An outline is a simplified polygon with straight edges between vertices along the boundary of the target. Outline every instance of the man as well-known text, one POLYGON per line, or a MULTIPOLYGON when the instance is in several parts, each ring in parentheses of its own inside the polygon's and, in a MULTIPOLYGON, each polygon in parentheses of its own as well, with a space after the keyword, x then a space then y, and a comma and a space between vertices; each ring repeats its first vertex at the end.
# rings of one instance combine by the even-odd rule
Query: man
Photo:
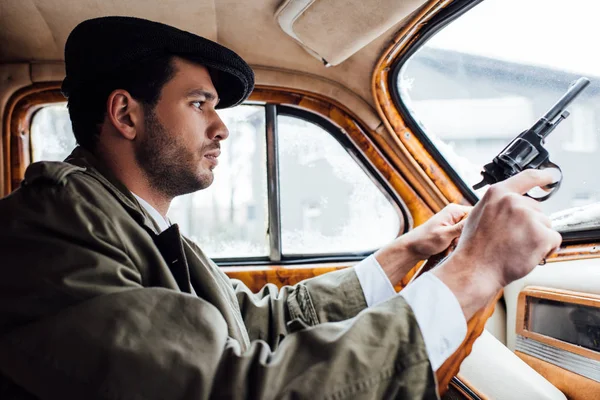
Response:
POLYGON ((222 142, 230 135, 214 109, 233 106, 245 100, 253 88, 253 72, 239 56, 218 44, 168 26, 134 18, 110 17, 84 21, 71 34, 65 47, 66 77, 62 87, 69 100, 69 110, 78 146, 65 163, 42 162, 30 165, 21 188, 0 202, 0 253, 2 257, 0 291, 0 393, 3 398, 75 399, 332 398, 437 398, 434 372, 460 344, 466 332, 466 321, 506 284, 525 275, 561 242, 534 201, 520 195, 532 188, 550 183, 551 177, 539 171, 529 171, 492 187, 463 223, 467 208, 449 207, 422 226, 401 237, 354 268, 325 275, 279 290, 270 285, 254 295, 241 282, 230 280, 191 242, 164 218, 173 197, 210 186, 222 142), (392 288, 418 260, 446 249, 460 234, 461 238, 452 256, 433 272, 423 275, 397 296, 392 288))

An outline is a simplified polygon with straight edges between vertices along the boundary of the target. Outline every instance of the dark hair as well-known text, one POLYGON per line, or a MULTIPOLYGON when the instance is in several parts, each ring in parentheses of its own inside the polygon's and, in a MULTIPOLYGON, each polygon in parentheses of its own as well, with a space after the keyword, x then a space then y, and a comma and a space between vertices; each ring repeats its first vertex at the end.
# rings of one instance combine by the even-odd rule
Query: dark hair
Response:
POLYGON ((133 68, 128 69, 91 83, 74 88, 70 92, 68 100, 68 108, 74 134, 78 144, 90 151, 94 151, 100 132, 100 127, 106 115, 106 104, 108 97, 114 90, 121 89, 128 91, 134 99, 138 100, 146 107, 145 112, 150 112, 157 105, 163 86, 175 75, 175 69, 172 63, 172 56, 165 56, 145 64, 141 64, 133 68))

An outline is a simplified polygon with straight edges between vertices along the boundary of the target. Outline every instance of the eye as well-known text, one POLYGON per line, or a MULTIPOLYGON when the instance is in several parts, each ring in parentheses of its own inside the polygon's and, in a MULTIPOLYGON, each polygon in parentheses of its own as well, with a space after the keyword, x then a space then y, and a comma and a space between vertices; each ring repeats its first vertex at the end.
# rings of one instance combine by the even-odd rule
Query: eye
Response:
POLYGON ((202 110, 202 108, 205 103, 205 101, 195 101, 191 103, 193 106, 200 110, 202 110))

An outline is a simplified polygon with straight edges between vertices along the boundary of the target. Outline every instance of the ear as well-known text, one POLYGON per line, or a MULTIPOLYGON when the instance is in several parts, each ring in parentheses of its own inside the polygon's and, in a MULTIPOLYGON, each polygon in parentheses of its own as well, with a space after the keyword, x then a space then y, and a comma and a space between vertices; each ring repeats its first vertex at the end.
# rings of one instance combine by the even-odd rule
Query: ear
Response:
POLYGON ((110 94, 107 100, 107 118, 121 136, 128 140, 134 140, 142 128, 143 116, 143 112, 141 104, 137 101, 125 90, 117 89, 110 94))

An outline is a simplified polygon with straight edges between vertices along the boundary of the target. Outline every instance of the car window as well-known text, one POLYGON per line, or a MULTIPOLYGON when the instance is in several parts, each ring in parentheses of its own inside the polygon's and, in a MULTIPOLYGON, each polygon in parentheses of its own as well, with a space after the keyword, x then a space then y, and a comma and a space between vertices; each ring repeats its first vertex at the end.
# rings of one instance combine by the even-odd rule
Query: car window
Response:
MULTIPOLYGON (((211 257, 217 259, 270 259, 272 242, 270 235, 278 235, 282 256, 291 256, 295 259, 317 255, 361 255, 377 249, 397 236, 402 222, 399 209, 340 143, 332 136, 332 132, 297 116, 283 115, 277 116, 278 130, 279 179, 281 202, 270 211, 280 214, 281 231, 269 231, 269 191, 267 166, 266 113, 264 105, 244 105, 218 112, 230 131, 229 138, 221 143, 221 153, 213 184, 207 189, 173 199, 168 215, 169 219, 180 226, 181 231, 196 242, 211 257)), ((32 120, 31 133, 33 160, 64 160, 76 145, 66 106, 61 104, 47 106, 38 111, 32 120)))
POLYGON ((208 188, 191 194, 178 197, 173 200, 168 215, 171 220, 178 223, 183 233, 191 238, 212 258, 236 258, 265 257, 269 255, 269 244, 267 234, 268 223, 265 124, 264 106, 245 106, 218 111, 220 116, 230 132, 228 139, 221 142, 221 153, 218 166, 214 169, 214 181, 208 188))
POLYGON ((278 122, 281 202, 282 254, 359 253, 375 249, 393 239, 399 233, 400 225, 399 215, 389 201, 343 147, 329 132, 315 124, 296 117, 279 115, 278 122))
POLYGON ((70 153, 76 145, 75 137, 74 137, 66 103, 62 103, 55 105, 49 105, 42 108, 35 113, 32 119, 30 132, 31 138, 32 158, 33 162, 44 160, 49 161, 63 161, 70 153))
MULTIPOLYGON (((426 136, 469 187, 481 180, 480 170, 519 133, 528 128, 554 104, 577 77, 586 76, 592 83, 568 108, 571 114, 548 138, 546 145, 552 161, 562 168, 564 178, 561 189, 547 202, 541 204, 546 214, 600 202, 600 176, 596 171, 600 168, 599 145, 600 121, 600 62, 589 42, 600 34, 595 3, 582 0, 567 3, 542 0, 484 0, 434 35, 400 66, 397 83, 400 101, 426 136)), ((475 194, 481 196, 483 189, 475 194)))

